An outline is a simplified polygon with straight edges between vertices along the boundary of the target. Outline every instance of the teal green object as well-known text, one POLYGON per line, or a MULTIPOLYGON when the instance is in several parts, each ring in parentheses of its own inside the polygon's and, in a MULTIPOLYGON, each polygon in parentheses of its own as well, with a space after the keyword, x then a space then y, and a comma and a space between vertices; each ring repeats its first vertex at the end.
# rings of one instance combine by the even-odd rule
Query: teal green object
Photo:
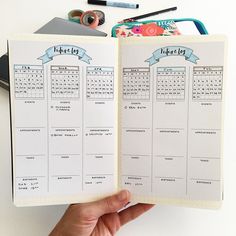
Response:
POLYGON ((68 17, 69 21, 76 22, 76 23, 80 23, 80 18, 84 11, 77 9, 73 10, 72 10, 68 13, 68 17))
MULTIPOLYGON (((187 21, 193 21, 197 28, 201 35, 202 34, 208 34, 208 32, 203 23, 200 21, 196 19, 192 18, 182 18, 178 19, 165 19, 165 21, 172 21, 176 22, 187 21)), ((111 34, 112 34, 112 37, 116 37, 116 29, 123 25, 132 27, 138 23, 139 24, 145 24, 154 22, 158 22, 157 23, 162 21, 164 20, 148 20, 146 21, 138 21, 123 23, 117 24, 114 26, 113 26, 111 34)))
POLYGON ((196 26, 198 30, 201 34, 208 34, 208 32, 203 23, 204 22, 202 22, 199 20, 192 18, 181 18, 179 19, 174 19, 175 22, 188 21, 190 21, 194 22, 194 23, 196 26))

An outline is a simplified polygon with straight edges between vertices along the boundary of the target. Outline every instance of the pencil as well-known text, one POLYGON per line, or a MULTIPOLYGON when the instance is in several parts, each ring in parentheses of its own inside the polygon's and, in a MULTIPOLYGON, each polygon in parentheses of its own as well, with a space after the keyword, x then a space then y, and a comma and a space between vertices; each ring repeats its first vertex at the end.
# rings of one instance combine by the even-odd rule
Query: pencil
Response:
POLYGON ((137 20, 140 19, 148 17, 155 15, 156 15, 164 13, 171 11, 177 10, 177 7, 172 7, 170 8, 169 8, 153 12, 142 15, 141 15, 134 17, 125 19, 119 22, 120 23, 132 22, 137 20))

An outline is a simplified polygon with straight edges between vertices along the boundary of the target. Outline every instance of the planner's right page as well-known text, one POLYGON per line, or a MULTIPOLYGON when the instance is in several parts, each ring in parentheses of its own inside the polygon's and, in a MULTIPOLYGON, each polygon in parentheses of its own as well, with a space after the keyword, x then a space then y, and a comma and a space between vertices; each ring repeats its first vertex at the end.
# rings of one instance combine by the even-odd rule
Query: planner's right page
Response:
POLYGON ((200 36, 181 36, 130 38, 120 39, 120 53, 121 57, 120 66, 121 73, 120 96, 120 166, 119 170, 120 182, 120 188, 126 188, 132 192, 134 201, 152 203, 162 203, 201 207, 219 207, 223 196, 222 159, 223 111, 225 76, 225 58, 226 44, 224 36, 215 36, 204 35, 200 36))

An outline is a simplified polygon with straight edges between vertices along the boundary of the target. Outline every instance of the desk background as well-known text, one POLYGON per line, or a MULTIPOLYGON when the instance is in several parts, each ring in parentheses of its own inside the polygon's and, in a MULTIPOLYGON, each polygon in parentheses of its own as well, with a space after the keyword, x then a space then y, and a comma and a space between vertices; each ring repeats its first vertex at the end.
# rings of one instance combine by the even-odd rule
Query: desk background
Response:
MULTIPOLYGON (((11 35, 17 33, 32 33, 56 16, 63 18, 67 18, 67 12, 73 9, 98 9, 103 10, 106 14, 106 24, 98 28, 110 34, 111 28, 118 21, 125 18, 169 7, 175 6, 179 7, 177 11, 164 14, 148 19, 163 19, 174 18, 193 17, 203 21, 210 34, 222 33, 227 35, 229 40, 227 91, 225 111, 224 160, 225 198, 222 208, 219 211, 195 209, 169 206, 157 206, 149 212, 135 221, 128 224, 121 229, 117 235, 122 236, 141 236, 145 235, 152 236, 205 236, 209 235, 220 236, 236 236, 236 230, 236 113, 236 59, 234 54, 236 54, 236 46, 235 13, 232 0, 216 1, 196 0, 181 0, 177 1, 163 0, 154 1, 148 0, 132 0, 140 5, 139 10, 95 6, 86 4, 86 0, 42 0, 38 1, 26 0, 0 0, 0 55, 6 52, 7 44, 6 40, 11 35)), ((0 88, 0 236, 40 236, 47 235, 62 215, 67 206, 55 206, 24 208, 16 208, 11 201, 10 133, 9 128, 9 111, 8 92, 0 88)))

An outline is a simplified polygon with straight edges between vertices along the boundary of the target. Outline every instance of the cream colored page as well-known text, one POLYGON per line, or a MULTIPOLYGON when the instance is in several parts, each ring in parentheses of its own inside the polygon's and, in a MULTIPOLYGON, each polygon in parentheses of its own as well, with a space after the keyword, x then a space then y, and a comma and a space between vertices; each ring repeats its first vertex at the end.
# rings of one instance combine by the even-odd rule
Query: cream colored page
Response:
POLYGON ((155 202, 157 198, 162 199, 173 199, 197 201, 220 201, 222 197, 222 173, 221 169, 222 147, 222 109, 224 77, 224 53, 225 47, 223 38, 215 36, 206 36, 188 37, 180 36, 174 37, 127 39, 122 40, 120 51, 122 55, 121 66, 122 79, 121 126, 121 139, 120 182, 121 188, 128 188, 140 201, 155 202))
POLYGON ((43 204, 83 201, 88 201, 99 196, 111 194, 116 190, 117 136, 116 128, 117 104, 116 86, 117 82, 117 43, 115 39, 73 37, 66 39, 62 37, 43 37, 39 38, 31 36, 30 39, 11 40, 9 44, 10 50, 11 92, 13 138, 14 179, 14 200, 16 204, 22 205, 26 204, 37 205, 43 199, 43 204))

